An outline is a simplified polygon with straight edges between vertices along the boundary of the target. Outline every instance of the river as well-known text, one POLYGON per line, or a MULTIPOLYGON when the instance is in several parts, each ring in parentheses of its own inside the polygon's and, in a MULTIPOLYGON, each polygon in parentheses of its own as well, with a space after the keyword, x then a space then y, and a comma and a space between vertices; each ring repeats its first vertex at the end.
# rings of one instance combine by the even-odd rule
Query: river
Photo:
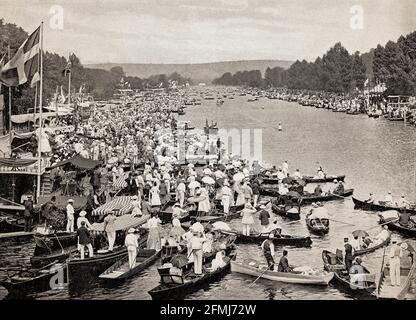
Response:
MULTIPOLYGON (((280 165, 284 160, 288 161, 291 172, 299 167, 301 174, 314 174, 318 165, 322 165, 327 174, 346 174, 345 186, 355 188, 354 195, 358 198, 367 198, 370 191, 374 193, 377 199, 383 199, 388 190, 397 198, 404 193, 411 202, 416 202, 416 172, 415 168, 416 144, 416 131, 414 127, 405 127, 403 123, 370 118, 365 115, 350 115, 300 105, 296 103, 262 98, 254 102, 247 102, 247 97, 237 97, 232 100, 225 99, 225 103, 220 107, 216 106, 215 100, 204 100, 201 106, 188 106, 182 120, 190 120, 195 127, 204 127, 205 119, 217 121, 219 128, 262 129, 262 159, 271 164, 280 165), (278 122, 282 123, 283 131, 277 131, 278 122)), ((203 290, 188 295, 186 299, 349 299, 353 298, 332 285, 323 288, 279 283, 261 279, 251 287, 252 277, 236 274, 228 274, 220 281, 203 290)), ((329 233, 324 237, 311 236, 313 241, 312 248, 289 249, 289 262, 294 265, 307 265, 322 269, 321 253, 323 249, 334 250, 343 246, 343 238, 356 229, 367 229, 377 225, 378 218, 376 214, 354 209, 352 199, 327 202, 325 206, 333 219, 356 225, 354 226, 332 221, 329 233)), ((98 283, 85 292, 69 292, 65 289, 34 295, 34 299, 150 299, 147 291, 158 285, 157 263, 142 274, 117 287, 106 287, 98 283)), ((0 267, 22 263, 27 263, 28 255, 33 249, 33 243, 13 243, 7 242, 0 245, 0 267)), ((237 254, 237 260, 253 258, 263 259, 258 245, 240 245, 237 254)), ((383 254, 383 249, 363 257, 363 264, 373 272, 379 273, 383 254)), ((306 227, 303 213, 301 221, 287 225, 287 221, 281 220, 281 224, 288 233, 300 235, 309 233, 306 227)), ((408 299, 416 299, 416 284, 409 289, 408 299)), ((7 291, 0 287, 0 297, 5 296, 7 291)), ((236 228, 240 227, 238 221, 234 221, 230 224, 236 228)), ((376 233, 381 229, 377 227, 370 230, 370 233, 376 233)), ((308 211, 310 207, 304 206, 302 212, 308 211)), ((311 190, 314 185, 308 185, 306 189, 311 190)), ((401 239, 395 233, 394 238, 401 239)))

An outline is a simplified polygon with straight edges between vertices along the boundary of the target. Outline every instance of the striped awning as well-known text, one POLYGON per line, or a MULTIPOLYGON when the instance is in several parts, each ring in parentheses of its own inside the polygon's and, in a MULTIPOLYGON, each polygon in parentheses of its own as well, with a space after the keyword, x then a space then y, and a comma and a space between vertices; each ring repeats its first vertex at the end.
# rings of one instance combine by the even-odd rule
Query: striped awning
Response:
POLYGON ((112 200, 97 208, 92 211, 92 215, 95 216, 104 215, 116 210, 115 214, 118 215, 123 215, 131 212, 133 208, 131 204, 131 196, 117 196, 112 200))
MULTIPOLYGON (((116 231, 121 230, 127 230, 132 227, 137 227, 142 225, 147 222, 147 221, 150 217, 150 215, 146 215, 138 217, 133 217, 130 215, 125 215, 118 217, 115 221, 115 225, 116 231)), ((92 226, 92 231, 97 233, 104 232, 104 222, 102 223, 93 223, 92 226)))
POLYGON ((117 191, 125 188, 126 186, 127 188, 127 183, 125 180, 128 178, 129 174, 128 172, 125 172, 117 178, 115 182, 114 182, 112 186, 113 190, 117 191))

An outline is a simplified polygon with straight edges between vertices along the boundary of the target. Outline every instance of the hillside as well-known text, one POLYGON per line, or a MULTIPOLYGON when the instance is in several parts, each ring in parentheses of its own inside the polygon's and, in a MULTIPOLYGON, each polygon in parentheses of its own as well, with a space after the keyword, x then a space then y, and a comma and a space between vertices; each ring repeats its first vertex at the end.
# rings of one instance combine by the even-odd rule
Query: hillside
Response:
POLYGON ((96 64, 86 65, 87 68, 93 68, 109 70, 115 66, 122 66, 127 76, 136 76, 144 78, 157 74, 169 74, 176 72, 185 77, 189 77, 196 83, 201 82, 210 83, 215 78, 220 77, 223 73, 228 72, 234 73, 243 70, 260 70, 263 74, 267 67, 272 68, 278 66, 287 69, 293 62, 282 60, 244 60, 242 61, 230 61, 209 63, 191 64, 152 64, 120 63, 122 64, 112 63, 96 64))

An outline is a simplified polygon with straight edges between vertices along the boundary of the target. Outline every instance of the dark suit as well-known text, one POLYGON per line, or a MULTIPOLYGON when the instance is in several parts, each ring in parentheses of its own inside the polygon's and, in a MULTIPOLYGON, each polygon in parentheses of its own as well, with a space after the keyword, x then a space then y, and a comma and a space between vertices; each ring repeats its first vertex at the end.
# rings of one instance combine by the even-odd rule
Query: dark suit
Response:
POLYGON ((24 231, 29 233, 32 226, 32 220, 33 206, 33 202, 31 199, 27 199, 24 204, 25 208, 24 212, 25 226, 24 231))

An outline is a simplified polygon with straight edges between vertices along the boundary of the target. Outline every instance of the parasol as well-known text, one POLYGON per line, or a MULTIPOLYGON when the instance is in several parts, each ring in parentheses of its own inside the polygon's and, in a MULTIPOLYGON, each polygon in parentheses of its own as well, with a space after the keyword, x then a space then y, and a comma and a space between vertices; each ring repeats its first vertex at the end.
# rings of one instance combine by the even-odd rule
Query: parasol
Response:
POLYGON ((362 230, 356 230, 352 232, 353 237, 368 237, 369 235, 366 231, 362 230))
POLYGON ((213 185, 215 184, 215 180, 212 178, 208 176, 204 176, 202 179, 202 183, 203 181, 204 183, 209 185, 213 185))
POLYGON ((217 221, 217 222, 212 223, 213 230, 218 230, 231 231, 231 229, 227 223, 221 221, 217 221))
POLYGON ((173 257, 170 262, 171 262, 172 265, 178 268, 181 268, 187 265, 188 264, 188 260, 186 256, 181 254, 178 254, 173 257))
POLYGON ((193 181, 189 183, 188 186, 190 189, 194 189, 198 187, 200 187, 200 183, 197 181, 193 181))
POLYGON ((294 198, 299 197, 300 197, 300 194, 298 192, 294 191, 290 191, 285 195, 291 197, 296 197, 294 198))
POLYGON ((212 173, 211 169, 207 168, 206 167, 203 171, 204 174, 207 175, 211 175, 212 173))
POLYGON ((233 180, 237 182, 238 182, 242 181, 245 177, 245 175, 241 172, 239 172, 233 175, 233 180))
POLYGON ((188 202, 193 203, 200 202, 204 200, 205 200, 206 197, 202 196, 192 196, 194 197, 189 197, 187 200, 188 202))

